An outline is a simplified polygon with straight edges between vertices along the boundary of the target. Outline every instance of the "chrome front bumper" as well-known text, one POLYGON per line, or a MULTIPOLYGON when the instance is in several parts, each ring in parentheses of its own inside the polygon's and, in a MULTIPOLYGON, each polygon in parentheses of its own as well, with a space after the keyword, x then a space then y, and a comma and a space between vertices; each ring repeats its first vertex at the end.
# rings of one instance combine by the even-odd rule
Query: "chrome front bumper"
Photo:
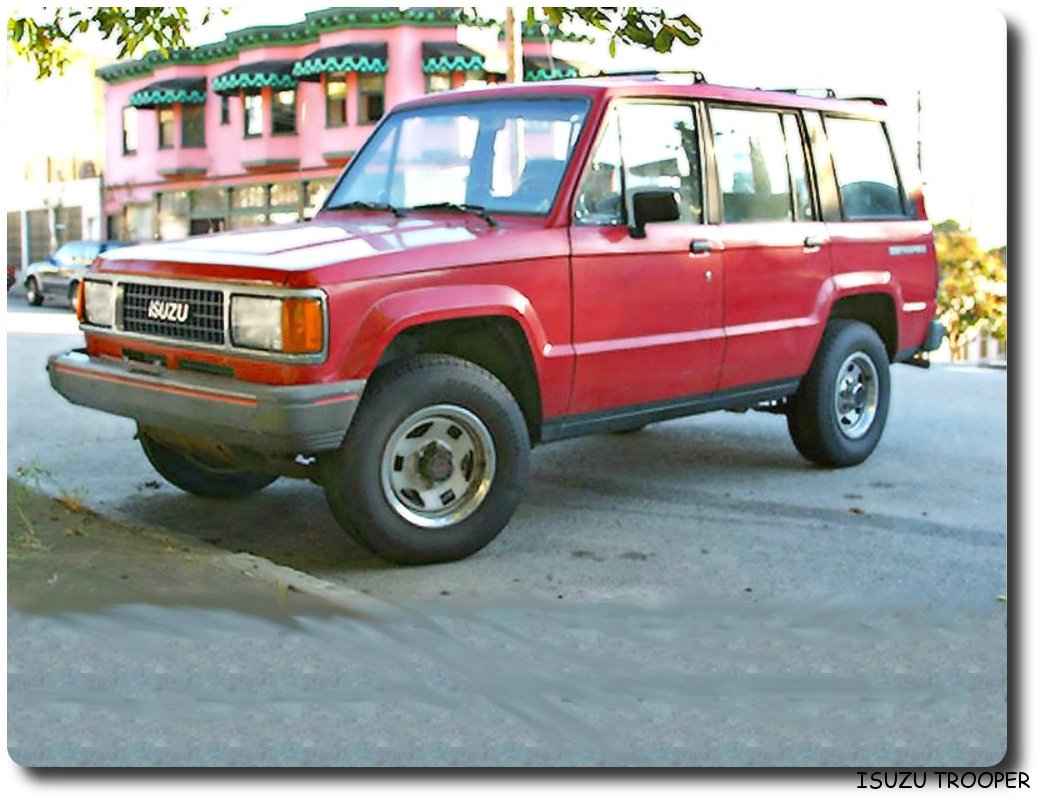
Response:
POLYGON ((52 387, 69 402, 137 420, 140 424, 213 439, 222 443, 250 448, 258 453, 283 456, 316 453, 339 448, 347 431, 366 383, 362 380, 319 384, 281 386, 257 384, 185 370, 171 370, 108 358, 97 358, 78 350, 50 356, 47 368, 52 387))

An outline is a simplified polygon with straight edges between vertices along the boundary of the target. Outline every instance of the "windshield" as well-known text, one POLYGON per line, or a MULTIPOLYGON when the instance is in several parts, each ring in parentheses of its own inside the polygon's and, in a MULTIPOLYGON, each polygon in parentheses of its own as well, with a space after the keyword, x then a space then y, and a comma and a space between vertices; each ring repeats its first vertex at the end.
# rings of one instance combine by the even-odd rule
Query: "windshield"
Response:
POLYGON ((551 206, 589 106, 587 99, 509 99, 449 104, 392 113, 354 160, 327 201, 325 209, 349 206, 386 205, 400 209, 446 204, 466 204, 493 212, 547 214, 551 206))

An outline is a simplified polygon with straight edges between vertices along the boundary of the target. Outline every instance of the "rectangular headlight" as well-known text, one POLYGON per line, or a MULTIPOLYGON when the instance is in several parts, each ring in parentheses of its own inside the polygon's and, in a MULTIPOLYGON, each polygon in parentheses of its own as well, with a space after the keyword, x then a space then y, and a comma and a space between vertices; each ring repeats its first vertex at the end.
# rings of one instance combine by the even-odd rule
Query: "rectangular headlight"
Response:
POLYGON ((322 351, 324 335, 324 321, 321 301, 316 298, 277 298, 235 295, 231 299, 230 319, 232 344, 238 347, 249 348, 281 353, 296 354, 318 353, 322 351))
POLYGON ((84 283, 84 296, 83 313, 85 322, 93 325, 109 327, 113 326, 113 285, 107 282, 87 279, 84 283))

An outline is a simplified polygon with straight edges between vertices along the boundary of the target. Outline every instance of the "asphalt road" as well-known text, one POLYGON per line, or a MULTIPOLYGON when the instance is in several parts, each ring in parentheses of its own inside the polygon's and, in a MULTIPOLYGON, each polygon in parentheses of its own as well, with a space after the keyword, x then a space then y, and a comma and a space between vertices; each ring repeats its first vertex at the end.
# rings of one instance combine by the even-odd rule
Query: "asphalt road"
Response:
POLYGON ((104 515, 182 533, 223 550, 255 554, 352 592, 366 614, 277 620, 224 608, 188 609, 139 604, 85 612, 72 599, 54 614, 9 613, 11 739, 14 758, 33 764, 237 765, 987 765, 1002 759, 1006 740, 1006 651, 1004 558, 1006 523, 1006 374, 989 369, 895 367, 891 421, 878 451, 865 465, 841 471, 815 469, 797 456, 779 416, 721 413, 657 425, 630 436, 597 436, 536 449, 530 491, 514 520, 489 548, 460 564, 408 569, 393 567, 367 554, 338 531, 318 486, 285 479, 245 502, 212 502, 186 496, 158 479, 133 439, 133 423, 69 405, 50 390, 43 367, 47 354, 80 342, 68 314, 8 301, 8 467, 47 471, 52 492, 75 492, 104 515))

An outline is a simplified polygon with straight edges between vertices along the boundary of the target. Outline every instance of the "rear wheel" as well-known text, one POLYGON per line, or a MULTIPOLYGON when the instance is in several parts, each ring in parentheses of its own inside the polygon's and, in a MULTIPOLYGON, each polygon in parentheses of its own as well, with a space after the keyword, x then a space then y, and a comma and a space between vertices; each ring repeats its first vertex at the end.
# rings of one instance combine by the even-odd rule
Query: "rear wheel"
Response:
POLYGON ((827 326, 815 360, 791 402, 788 414, 788 428, 796 449, 811 462, 830 467, 845 467, 861 463, 874 451, 883 433, 890 403, 890 379, 888 354, 879 336, 870 326, 858 321, 833 320, 827 326))
POLYGON ((206 463, 196 456, 185 454, 159 442, 143 432, 139 432, 139 439, 147 459, 161 476, 176 487, 191 494, 211 498, 236 498, 250 495, 269 485, 277 479, 277 475, 256 473, 235 468, 231 466, 222 466, 206 463))
POLYGON ((321 462, 322 479, 333 514, 344 529, 377 554, 397 563, 420 564, 457 560, 478 551, 494 539, 510 519, 523 494, 528 474, 530 444, 526 422, 514 397, 495 376, 475 364, 448 355, 419 355, 386 367, 370 381, 341 449, 324 456, 321 462))
POLYGON ((26 282, 26 297, 29 304, 33 306, 40 306, 43 302, 44 298, 37 280, 35 277, 29 277, 26 282))

